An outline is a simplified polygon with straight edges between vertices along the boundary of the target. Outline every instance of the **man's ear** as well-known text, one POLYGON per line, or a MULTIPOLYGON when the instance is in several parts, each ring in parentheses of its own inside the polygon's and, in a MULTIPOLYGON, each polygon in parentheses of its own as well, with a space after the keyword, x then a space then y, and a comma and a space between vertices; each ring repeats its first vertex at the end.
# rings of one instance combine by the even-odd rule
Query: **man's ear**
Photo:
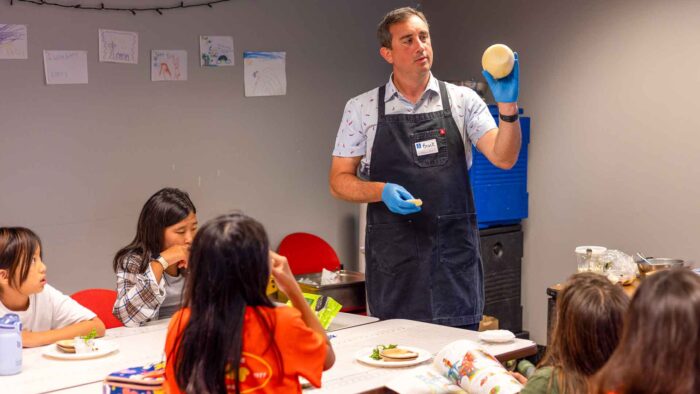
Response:
POLYGON ((393 64, 393 59, 392 50, 389 48, 381 46, 380 50, 380 54, 384 59, 384 60, 390 64, 393 64))

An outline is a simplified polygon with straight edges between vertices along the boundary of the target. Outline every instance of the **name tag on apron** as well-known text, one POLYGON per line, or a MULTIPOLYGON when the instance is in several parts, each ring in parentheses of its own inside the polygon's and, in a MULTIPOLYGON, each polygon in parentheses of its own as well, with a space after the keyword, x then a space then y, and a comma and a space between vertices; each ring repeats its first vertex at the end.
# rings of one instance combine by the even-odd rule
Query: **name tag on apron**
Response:
POLYGON ((438 148, 437 139, 432 139, 415 143, 416 152, 417 156, 421 156, 438 153, 439 149, 438 148))

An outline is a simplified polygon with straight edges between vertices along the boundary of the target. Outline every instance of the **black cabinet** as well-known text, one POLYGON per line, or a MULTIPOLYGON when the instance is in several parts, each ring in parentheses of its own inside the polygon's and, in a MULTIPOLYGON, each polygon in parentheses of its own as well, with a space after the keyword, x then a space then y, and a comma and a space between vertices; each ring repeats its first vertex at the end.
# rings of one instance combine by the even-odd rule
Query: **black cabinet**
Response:
POLYGON ((521 277, 521 268, 523 253, 523 237, 522 226, 518 225, 495 227, 480 230, 481 252, 484 271, 484 281, 485 299, 484 314, 496 317, 499 322, 499 328, 509 330, 516 334, 522 331, 521 277))

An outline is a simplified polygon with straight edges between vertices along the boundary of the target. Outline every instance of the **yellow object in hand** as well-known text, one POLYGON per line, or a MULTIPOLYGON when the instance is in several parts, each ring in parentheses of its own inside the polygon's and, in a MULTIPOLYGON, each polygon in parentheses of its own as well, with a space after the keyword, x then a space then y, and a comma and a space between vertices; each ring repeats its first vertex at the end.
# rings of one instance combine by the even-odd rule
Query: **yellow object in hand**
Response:
POLYGON ((422 200, 420 199, 410 199, 405 201, 412 203, 418 207, 422 206, 423 204, 422 200))
POLYGON ((482 57, 482 64, 483 68, 490 73, 493 78, 498 79, 505 77, 510 74, 514 66, 514 52, 507 46, 503 44, 494 44, 486 49, 482 57))
POLYGON ((266 290, 266 294, 268 295, 272 295, 274 294, 278 291, 274 278, 271 276, 270 276, 266 290))

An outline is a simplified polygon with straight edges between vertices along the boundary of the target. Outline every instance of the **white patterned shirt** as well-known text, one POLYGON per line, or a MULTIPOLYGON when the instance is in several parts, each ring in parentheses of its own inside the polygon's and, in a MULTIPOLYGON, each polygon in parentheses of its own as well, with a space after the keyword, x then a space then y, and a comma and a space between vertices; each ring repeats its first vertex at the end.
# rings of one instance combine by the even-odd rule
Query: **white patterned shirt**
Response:
MULTIPOLYGON (((362 157, 358 174, 361 179, 369 179, 370 169, 371 153, 375 136, 378 116, 377 94, 379 88, 375 88, 349 100, 346 105, 337 135, 333 156, 344 157, 362 157)), ((475 146, 479 138, 489 131, 496 128, 496 123, 485 102, 471 88, 446 83, 447 92, 450 100, 451 112, 464 142, 467 166, 471 166, 472 159, 471 148, 468 142, 475 146)), ((438 80, 431 74, 429 81, 423 94, 415 105, 406 99, 396 88, 391 77, 386 85, 385 94, 385 111, 386 115, 399 114, 419 114, 439 111, 443 109, 438 80)))

